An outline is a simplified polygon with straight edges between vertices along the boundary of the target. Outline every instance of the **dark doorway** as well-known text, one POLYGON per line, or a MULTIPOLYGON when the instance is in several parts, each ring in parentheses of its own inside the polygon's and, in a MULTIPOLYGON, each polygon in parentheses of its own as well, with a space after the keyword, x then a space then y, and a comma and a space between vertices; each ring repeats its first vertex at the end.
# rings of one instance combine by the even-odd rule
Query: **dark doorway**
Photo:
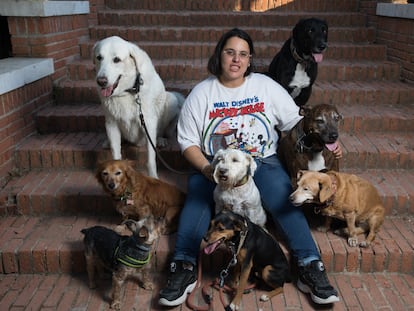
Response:
POLYGON ((7 58, 12 56, 12 52, 11 37, 9 31, 7 19, 8 18, 4 16, 0 16, 0 59, 7 58))

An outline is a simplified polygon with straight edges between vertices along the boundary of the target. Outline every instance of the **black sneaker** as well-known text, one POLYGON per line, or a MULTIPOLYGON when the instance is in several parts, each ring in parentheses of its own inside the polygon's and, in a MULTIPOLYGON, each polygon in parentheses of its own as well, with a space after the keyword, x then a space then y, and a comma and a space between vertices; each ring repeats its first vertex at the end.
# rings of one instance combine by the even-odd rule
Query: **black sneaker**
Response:
POLYGON ((186 299, 188 294, 192 292, 196 285, 197 281, 196 273, 195 268, 192 264, 181 261, 170 262, 170 274, 168 278, 166 287, 160 290, 159 297, 159 304, 165 306, 177 306, 183 303, 186 299))
POLYGON ((327 277, 325 268, 323 262, 319 260, 314 260, 306 266, 299 266, 299 276, 298 280, 297 285, 300 290, 305 293, 310 293, 312 299, 315 303, 320 304, 327 304, 339 301, 338 292, 331 286, 327 277))

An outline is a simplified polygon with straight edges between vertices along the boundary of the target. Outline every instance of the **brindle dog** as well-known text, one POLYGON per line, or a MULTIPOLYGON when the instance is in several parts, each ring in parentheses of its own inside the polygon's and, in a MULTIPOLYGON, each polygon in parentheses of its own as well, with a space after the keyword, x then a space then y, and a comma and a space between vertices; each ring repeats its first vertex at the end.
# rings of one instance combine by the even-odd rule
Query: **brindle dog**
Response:
POLYGON ((293 187, 296 187, 296 181, 298 170, 308 170, 319 171, 332 170, 339 171, 339 164, 332 151, 336 149, 339 136, 339 124, 342 119, 342 115, 338 111, 335 106, 327 104, 320 104, 312 107, 306 106, 301 107, 299 112, 304 118, 280 140, 278 150, 278 156, 281 162, 285 167, 292 181, 293 187))

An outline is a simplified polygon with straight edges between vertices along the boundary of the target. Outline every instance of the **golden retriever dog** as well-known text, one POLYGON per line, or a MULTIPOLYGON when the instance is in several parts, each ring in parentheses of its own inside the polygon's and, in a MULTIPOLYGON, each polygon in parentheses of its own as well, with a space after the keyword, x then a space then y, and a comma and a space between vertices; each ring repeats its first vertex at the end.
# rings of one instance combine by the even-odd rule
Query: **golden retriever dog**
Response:
POLYGON ((121 145, 122 139, 136 145, 146 145, 148 156, 147 172, 149 176, 157 178, 156 153, 150 141, 163 148, 168 144, 168 140, 175 140, 176 124, 180 110, 185 99, 181 94, 174 92, 167 92, 163 82, 156 71, 148 54, 136 45, 117 36, 112 36, 97 42, 93 47, 94 62, 96 69, 96 82, 105 116, 105 127, 113 159, 121 160, 121 145), (141 119, 143 115, 148 134, 147 138, 141 119))
POLYGON ((116 202, 116 210, 122 215, 123 219, 140 219, 151 216, 163 222, 162 234, 167 234, 175 231, 178 223, 178 218, 181 210, 184 204, 185 194, 175 186, 158 179, 147 176, 137 171, 133 167, 133 162, 128 160, 108 160, 98 164, 96 175, 98 181, 106 192, 109 193, 116 202))
POLYGON ((364 179, 353 174, 341 173, 333 171, 329 171, 326 173, 302 170, 298 172, 297 181, 297 188, 290 196, 290 200, 294 205, 299 206, 305 203, 317 203, 316 211, 320 211, 322 215, 327 216, 325 226, 317 229, 323 231, 327 231, 331 225, 332 217, 337 218, 345 221, 347 226, 344 230, 339 230, 334 233, 344 233, 348 238, 348 244, 352 247, 358 246, 363 247, 368 247, 375 237, 384 220, 385 209, 382 203, 378 192, 374 186, 364 179), (368 232, 368 234, 365 241, 359 242, 357 235, 368 232))

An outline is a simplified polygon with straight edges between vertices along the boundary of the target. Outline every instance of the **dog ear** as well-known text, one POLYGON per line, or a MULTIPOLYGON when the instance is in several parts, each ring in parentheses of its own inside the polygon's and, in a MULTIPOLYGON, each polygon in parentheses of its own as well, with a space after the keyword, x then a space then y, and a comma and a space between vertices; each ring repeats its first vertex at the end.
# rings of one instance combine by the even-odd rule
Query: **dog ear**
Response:
POLYGON ((213 160, 212 160, 210 165, 211 165, 214 169, 217 164, 219 159, 223 154, 224 153, 224 149, 219 149, 215 154, 213 160))
MULTIPOLYGON (((153 68, 152 62, 150 58, 146 52, 140 48, 135 44, 130 42, 128 42, 129 46, 129 53, 130 55, 133 59, 135 63, 138 73, 143 74, 153 71, 155 71, 155 68, 153 68)), ((142 75, 141 76, 141 78, 145 78, 142 75)))
POLYGON ((92 53, 93 63, 96 64, 96 51, 99 46, 100 46, 100 42, 102 41, 97 41, 94 45, 92 49, 92 53))
POLYGON ((103 182, 101 174, 105 166, 104 163, 106 162, 98 162, 95 173, 95 176, 98 181, 98 182, 102 183, 103 182))
POLYGON ((216 166, 220 158, 224 152, 224 150, 223 149, 219 149, 216 153, 213 159, 210 164, 211 167, 213 172, 212 173, 213 178, 216 183, 220 183, 219 182, 216 172, 216 166))
POLYGON ((325 174, 321 174, 324 175, 320 178, 319 183, 319 190, 320 188, 319 195, 319 201, 322 203, 326 202, 334 193, 334 189, 331 186, 331 180, 329 176, 325 174))
POLYGON ((136 172, 136 170, 134 168, 134 162, 130 160, 126 160, 125 163, 124 172, 128 179, 132 179, 136 172))
POLYGON ((246 156, 249 162, 249 175, 253 176, 257 168, 257 166, 256 162, 253 157, 249 154, 246 153, 246 156))
POLYGON ((122 222, 122 224, 126 226, 132 233, 135 233, 137 229, 138 226, 136 221, 135 221, 131 219, 128 219, 122 222))
POLYGON ((149 230, 146 225, 143 225, 140 229, 139 227, 138 233, 137 233, 140 238, 144 238, 147 239, 149 235, 149 230))
POLYGON ((299 170, 297 173, 297 180, 301 180, 299 179, 304 175, 306 171, 302 170, 299 170))
POLYGON ((301 106, 299 110, 299 115, 304 116, 308 116, 310 113, 312 109, 310 107, 302 106, 301 106))

